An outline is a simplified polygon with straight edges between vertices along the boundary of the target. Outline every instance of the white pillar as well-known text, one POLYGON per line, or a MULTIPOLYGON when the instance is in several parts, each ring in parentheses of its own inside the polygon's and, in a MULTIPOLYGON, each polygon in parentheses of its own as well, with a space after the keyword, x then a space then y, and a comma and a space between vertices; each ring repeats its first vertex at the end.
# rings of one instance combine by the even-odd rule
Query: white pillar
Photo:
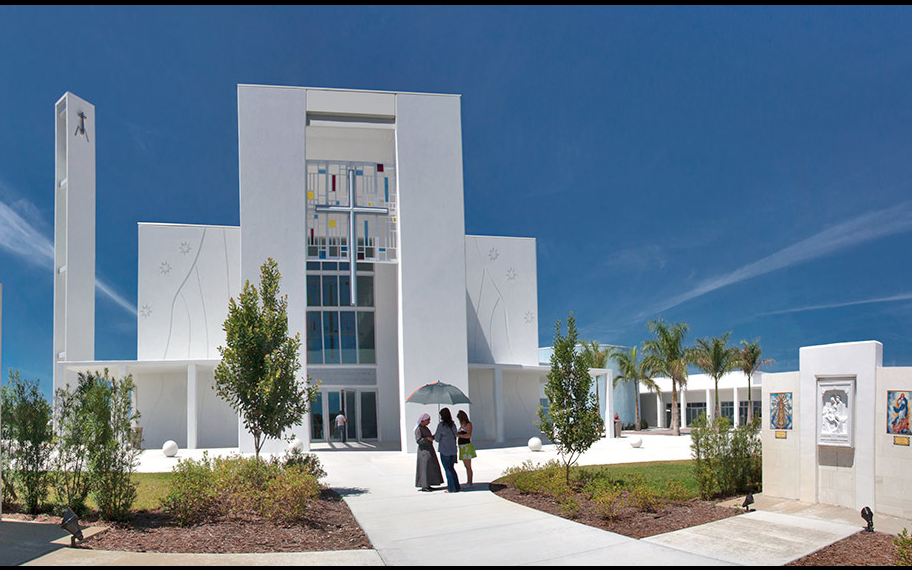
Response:
POLYGON ((714 400, 712 397, 712 389, 707 387, 705 391, 706 395, 706 413, 708 419, 714 419, 715 410, 714 405, 714 400))
POLYGON ((198 439, 198 424, 197 373, 197 363, 188 363, 187 382, 187 449, 197 449, 198 439))
POLYGON ((687 391, 686 386, 679 389, 679 404, 680 408, 679 415, 679 428, 683 428, 686 427, 686 402, 687 398, 686 395, 687 391))
POLYGON ((736 385, 733 389, 733 404, 734 410, 733 425, 737 428, 740 424, 740 402, 738 394, 738 388, 736 385))
POLYGON ((664 402, 661 394, 657 393, 656 396, 656 404, 657 410, 656 427, 659 428, 664 428, 664 402))
POLYGON ((609 372, 604 375, 606 380, 605 383, 604 398, 606 403, 604 423, 605 423, 606 437, 614 437, 614 410, 613 389, 611 389, 611 372, 609 372))
POLYGON ((503 371, 501 367, 495 365, 494 370, 494 382, 493 386, 495 409, 495 441, 499 443, 504 442, 505 438, 504 434, 505 430, 503 392, 503 371))

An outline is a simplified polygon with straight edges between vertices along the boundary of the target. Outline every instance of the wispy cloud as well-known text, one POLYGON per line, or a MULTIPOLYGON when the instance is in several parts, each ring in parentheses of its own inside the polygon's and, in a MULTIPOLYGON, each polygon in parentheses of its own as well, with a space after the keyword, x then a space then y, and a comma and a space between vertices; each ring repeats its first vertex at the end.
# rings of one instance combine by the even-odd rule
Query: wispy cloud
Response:
POLYGON ((760 313, 755 316, 767 316, 819 310, 838 308, 860 305, 882 303, 912 300, 912 292, 898 295, 868 299, 845 302, 825 304, 813 305, 760 313))
POLYGON ((845 249, 888 236, 912 231, 912 202, 906 202, 895 206, 867 213, 829 227, 812 236, 776 252, 757 261, 750 263, 724 275, 707 279, 692 289, 659 303, 650 311, 639 314, 640 319, 668 309, 721 288, 785 268, 836 253, 845 249))
MULTIPOLYGON (((54 266, 54 243, 38 228, 42 225, 37 216, 37 209, 29 202, 21 200, 14 203, 15 208, 0 200, 0 249, 21 259, 27 263, 41 269, 52 271, 54 266)), ((114 290, 115 289, 101 279, 96 278, 96 290, 133 315, 137 314, 135 306, 114 290)), ((10 192, 5 187, 6 195, 10 192)))

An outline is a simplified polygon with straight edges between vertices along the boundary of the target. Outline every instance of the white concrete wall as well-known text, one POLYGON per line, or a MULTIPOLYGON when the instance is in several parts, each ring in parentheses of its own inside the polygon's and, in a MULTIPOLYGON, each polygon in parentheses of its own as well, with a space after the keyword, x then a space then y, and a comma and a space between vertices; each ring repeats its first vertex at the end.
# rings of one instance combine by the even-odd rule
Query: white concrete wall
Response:
MULTIPOLYGON (((138 425, 143 428, 144 447, 149 449, 160 448, 168 440, 174 440, 180 448, 187 448, 187 372, 136 372, 132 373, 136 389, 136 404, 141 416, 138 425)), ((232 420, 231 425, 236 427, 236 422, 232 420)))
POLYGON ((894 444, 894 435, 887 433, 887 391, 912 391, 912 368, 908 367, 877 368, 876 393, 874 422, 875 452, 875 487, 876 505, 872 506, 874 512, 908 519, 912 517, 912 460, 912 447, 894 444))
MULTIPOLYGON (((409 394, 401 395, 399 389, 398 336, 398 299, 397 268, 395 264, 375 263, 374 268, 375 333, 378 399, 378 417, 381 439, 385 442, 401 442, 400 425, 400 413, 401 403, 409 394)), ((413 429, 417 418, 412 418, 413 429)))
POLYGON ((505 417, 504 424, 504 436, 506 440, 515 439, 527 439, 538 436, 541 432, 537 426, 538 419, 537 414, 539 404, 540 374, 537 373, 505 370, 503 374, 503 392, 505 417))
POLYGON ((466 271, 468 358, 470 363, 538 365, 538 329, 536 244, 534 239, 480 236, 465 236, 465 257, 466 271))
POLYGON ((799 436, 804 419, 797 413, 800 408, 799 371, 778 373, 763 373, 762 378, 762 400, 763 420, 761 424, 761 437, 763 452, 762 479, 762 488, 764 495, 799 500, 799 476, 800 454, 799 436), (771 428, 770 393, 790 392, 792 396, 792 430, 775 430, 771 428), (786 432, 786 439, 776 439, 776 431, 786 432))
POLYGON ((800 419, 800 477, 799 498, 803 501, 838 505, 858 509, 875 504, 875 426, 871 419, 875 417, 875 375, 877 367, 882 366, 882 344, 874 341, 833 344, 800 348, 799 355, 800 392, 798 412, 800 419), (854 447, 817 446, 817 419, 819 412, 817 388, 818 379, 855 377, 855 404, 850 406, 854 417, 854 447))
POLYGON ((97 138, 95 106, 67 91, 55 106, 56 119, 55 124, 55 239, 54 294, 54 389, 62 387, 62 370, 56 363, 64 361, 94 361, 95 311, 95 195, 96 191, 95 156, 97 138), (83 113, 85 134, 76 132, 81 123, 78 113, 83 113))
POLYGON ((496 432, 496 415, 493 394, 494 371, 490 369, 470 369, 469 374, 469 391, 467 395, 472 402, 470 418, 473 424, 473 441, 494 441, 496 432))
MULTIPOLYGON (((282 276, 280 294, 287 295, 287 304, 289 335, 300 334, 305 339, 306 292, 305 269, 306 248, 305 233, 305 129, 307 109, 305 88, 297 88, 238 85, 238 124, 241 242, 241 284, 248 280, 253 285, 259 283, 260 267, 270 257, 276 261, 282 276)), ((253 451, 253 438, 238 421, 239 446, 243 452, 253 451)), ((309 446, 309 418, 305 418, 304 424, 288 432, 287 437, 297 436, 309 446)), ((269 440, 263 448, 263 452, 277 452, 288 448, 282 440, 269 440)), ((306 380, 306 358, 302 357, 299 383, 306 380)))
POLYGON ((213 368, 206 369, 200 368, 197 372, 197 404, 198 408, 197 429, 197 447, 202 448, 238 447, 237 415, 227 402, 220 398, 214 388, 215 381, 213 368))
POLYGON ((167 360, 216 359, 220 357, 218 347, 225 344, 224 322, 227 316, 229 300, 240 295, 240 228, 232 227, 167 224, 139 224, 138 312, 137 317, 137 360, 167 360))
MULTIPOLYGON (((400 393, 406 397, 423 384, 439 381, 457 386, 464 392, 468 391, 465 246, 461 122, 459 96, 396 94, 396 103, 400 257, 399 268, 399 371, 400 393)), ((436 407, 405 403, 401 415, 402 450, 414 451, 416 446, 413 435, 414 421, 425 410, 436 419, 436 407)))

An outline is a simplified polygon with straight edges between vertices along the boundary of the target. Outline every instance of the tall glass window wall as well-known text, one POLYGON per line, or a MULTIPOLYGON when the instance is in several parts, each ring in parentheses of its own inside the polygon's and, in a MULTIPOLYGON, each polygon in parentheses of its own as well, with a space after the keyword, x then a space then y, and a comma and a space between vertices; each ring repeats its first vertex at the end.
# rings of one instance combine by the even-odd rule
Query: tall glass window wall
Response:
POLYGON ((357 263, 357 307, 350 307, 349 263, 332 262, 307 262, 307 364, 376 364, 374 309, 374 280, 372 263, 357 263))

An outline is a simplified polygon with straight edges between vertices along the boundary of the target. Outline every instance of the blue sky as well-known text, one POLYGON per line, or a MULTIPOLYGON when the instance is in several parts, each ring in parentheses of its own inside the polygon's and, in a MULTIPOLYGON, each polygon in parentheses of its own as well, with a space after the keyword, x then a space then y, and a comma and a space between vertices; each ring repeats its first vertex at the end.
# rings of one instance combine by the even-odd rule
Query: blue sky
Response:
POLYGON ((97 120, 97 244, 96 359, 132 359, 136 357, 137 221, 238 225, 237 83, 247 83, 462 94, 466 233, 534 237, 538 248, 540 345, 551 345, 554 323, 574 311, 581 337, 630 346, 648 338, 645 322, 657 316, 690 324, 690 339, 732 332, 733 341, 759 339, 775 370, 797 370, 799 346, 863 340, 882 341, 885 365, 912 365, 912 138, 912 10, 904 7, 633 7, 228 7, 0 7, 0 282, 4 286, 2 366, 40 380, 49 393, 52 357, 53 105, 67 89, 96 105, 97 120))

